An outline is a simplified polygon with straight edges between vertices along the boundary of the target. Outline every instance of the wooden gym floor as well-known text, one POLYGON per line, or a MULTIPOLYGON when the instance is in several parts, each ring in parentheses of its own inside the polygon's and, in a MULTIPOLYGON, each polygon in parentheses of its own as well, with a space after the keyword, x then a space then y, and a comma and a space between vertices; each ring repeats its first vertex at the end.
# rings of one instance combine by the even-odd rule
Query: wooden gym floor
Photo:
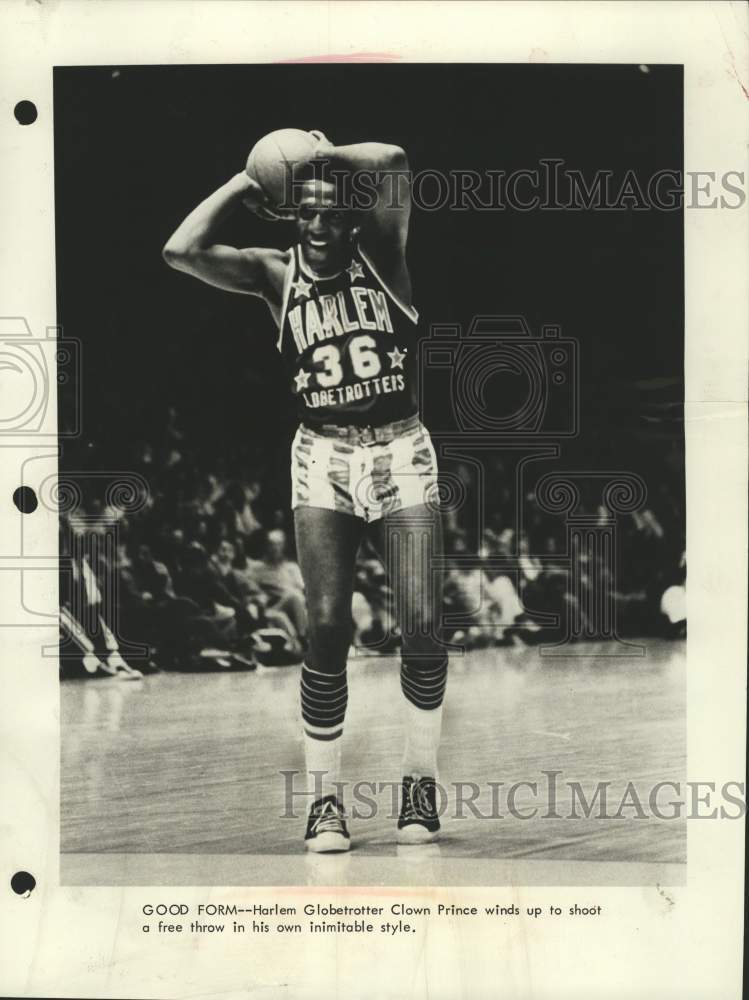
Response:
MULTIPOLYGON (((376 816, 351 820, 352 850, 348 855, 304 856, 304 799, 296 799, 298 818, 284 818, 285 772, 303 768, 298 719, 298 668, 262 669, 248 673, 159 674, 134 682, 105 679, 62 682, 61 883, 73 885, 674 885, 686 880, 686 821, 654 818, 648 804, 649 789, 659 781, 685 782, 686 774, 686 644, 647 639, 643 657, 621 657, 610 644, 578 645, 572 657, 542 657, 535 648, 489 649, 452 657, 446 698, 439 780, 448 793, 441 840, 424 848, 397 847, 390 789, 373 796, 370 787, 360 791, 378 802, 376 816), (649 818, 636 820, 634 807, 623 808, 624 819, 569 818, 572 781, 591 799, 599 782, 607 782, 607 812, 616 814, 630 780, 649 818), (456 807, 457 782, 477 783, 476 814, 456 807), (508 816, 507 788, 521 781, 536 782, 537 792, 521 785, 516 794, 516 811, 538 811, 533 819, 508 816), (548 802, 548 771, 558 771, 556 809, 548 802)), ((349 703, 343 747, 343 779, 352 782, 398 782, 402 747, 401 700, 397 657, 357 657, 349 663, 349 703)))

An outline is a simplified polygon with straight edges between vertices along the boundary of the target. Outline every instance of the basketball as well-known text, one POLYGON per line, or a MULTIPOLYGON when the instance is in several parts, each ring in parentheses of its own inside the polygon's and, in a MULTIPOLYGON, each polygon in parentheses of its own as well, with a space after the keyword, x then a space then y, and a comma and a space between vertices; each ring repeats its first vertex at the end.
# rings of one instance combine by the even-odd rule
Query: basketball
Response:
POLYGON ((275 130, 261 138, 254 146, 249 155, 246 166, 246 173, 260 185, 270 200, 277 206, 291 200, 293 171, 299 169, 297 165, 306 161, 317 145, 317 140, 307 132, 293 128, 275 130))

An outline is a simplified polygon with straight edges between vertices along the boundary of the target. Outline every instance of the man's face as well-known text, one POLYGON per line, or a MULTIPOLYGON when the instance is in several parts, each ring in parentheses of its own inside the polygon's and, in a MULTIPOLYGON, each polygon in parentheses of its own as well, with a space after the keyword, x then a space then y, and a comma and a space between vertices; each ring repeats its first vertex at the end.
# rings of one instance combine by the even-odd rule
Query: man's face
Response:
POLYGON ((267 535, 266 554, 266 558, 268 562, 274 563, 282 561, 284 557, 285 545, 285 536, 282 531, 274 530, 267 535))
POLYGON ((303 186, 303 192, 297 210, 297 229, 305 260, 311 269, 322 276, 340 271, 350 261, 352 249, 351 237, 354 219, 351 212, 337 203, 334 184, 321 181, 308 181, 303 186))
POLYGON ((227 541, 222 541, 219 546, 218 553, 219 561, 224 565, 230 565, 233 561, 235 554, 233 544, 227 541))

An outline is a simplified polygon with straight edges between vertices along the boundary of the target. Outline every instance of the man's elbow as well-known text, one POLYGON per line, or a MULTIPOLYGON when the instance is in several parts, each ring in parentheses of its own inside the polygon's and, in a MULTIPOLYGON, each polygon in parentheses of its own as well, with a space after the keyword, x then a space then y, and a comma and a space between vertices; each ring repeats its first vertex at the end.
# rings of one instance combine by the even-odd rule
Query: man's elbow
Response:
POLYGON ((385 148, 384 160, 385 158, 385 169, 393 171, 403 171, 408 169, 408 160, 407 155, 404 149, 396 145, 388 145, 385 148))
POLYGON ((171 239, 163 246, 161 253, 163 260, 171 267, 178 270, 184 270, 188 268, 191 255, 190 247, 171 239))

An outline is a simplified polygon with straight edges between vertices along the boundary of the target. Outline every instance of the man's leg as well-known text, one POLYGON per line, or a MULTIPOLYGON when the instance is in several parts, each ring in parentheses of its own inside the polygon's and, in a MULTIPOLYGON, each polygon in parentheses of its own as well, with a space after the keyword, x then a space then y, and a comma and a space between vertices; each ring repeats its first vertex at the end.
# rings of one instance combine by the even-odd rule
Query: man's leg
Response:
POLYGON ((347 701, 346 663, 352 635, 351 608, 355 563, 364 523, 354 516, 331 510, 299 506, 294 511, 298 559, 305 584, 308 624, 308 648, 301 674, 301 698, 306 764, 310 791, 316 802, 338 792, 334 784, 340 779, 340 744, 347 701))
MULTIPOLYGON (((402 634, 401 688, 405 698, 405 744, 403 761, 404 797, 416 792, 418 798, 426 788, 433 806, 435 793, 433 783, 437 777, 437 755, 441 733, 442 707, 447 675, 447 652, 441 642, 442 588, 441 572, 435 570, 435 559, 443 554, 442 529, 440 514, 430 506, 418 505, 389 514, 378 524, 379 546, 393 588, 397 618, 402 634), (429 779, 425 785, 418 787, 422 779, 429 779)), ((435 816, 427 823, 419 823, 417 810, 416 822, 408 824, 408 834, 400 839, 415 840, 433 839, 439 826, 435 816)))

